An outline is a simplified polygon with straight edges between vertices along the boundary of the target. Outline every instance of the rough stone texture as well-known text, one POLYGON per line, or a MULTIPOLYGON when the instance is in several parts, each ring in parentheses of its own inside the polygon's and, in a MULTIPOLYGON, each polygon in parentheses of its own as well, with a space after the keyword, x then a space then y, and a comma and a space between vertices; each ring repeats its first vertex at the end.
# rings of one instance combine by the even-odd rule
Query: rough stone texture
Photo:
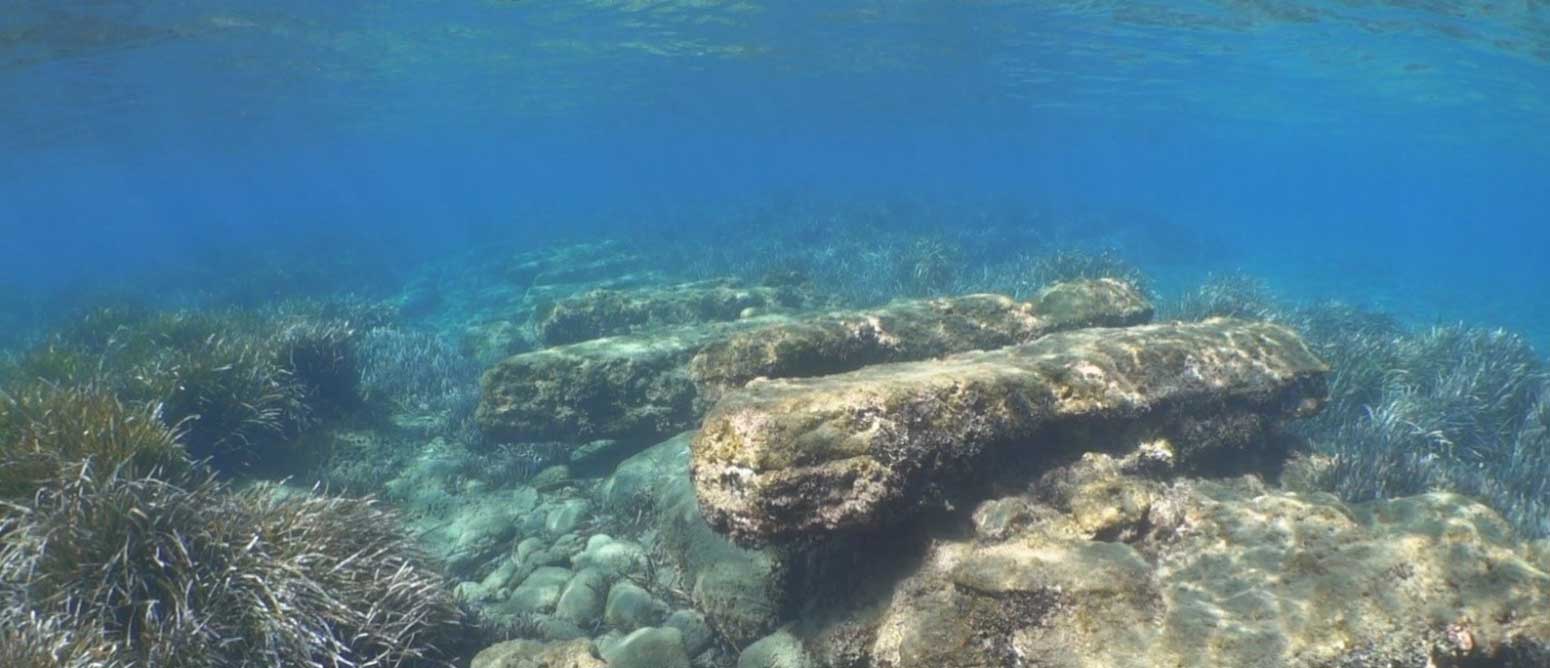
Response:
POLYGON ((482 378, 482 398, 475 417, 482 430, 495 442, 546 441, 584 442, 596 439, 638 440, 676 433, 693 426, 702 411, 696 387, 688 375, 687 365, 692 356, 710 342, 721 340, 735 332, 781 320, 778 315, 730 322, 672 328, 645 334, 606 338, 511 356, 489 369, 482 378))
POLYGON ((1548 665, 1550 646, 1550 560, 1517 544, 1506 524, 1490 509, 1459 496, 1436 494, 1348 506, 1329 496, 1268 489, 1255 478, 1166 482, 1127 472, 1128 465, 1091 455, 1037 484, 1037 494, 988 500, 974 512, 974 535, 922 545, 923 556, 904 577, 878 589, 883 594, 842 603, 851 613, 808 618, 796 631, 820 665, 955 668, 1014 665, 1059 668, 1151 668, 1157 666, 1299 668, 1437 668, 1473 666, 1526 667, 1548 665), (1115 491, 1140 513, 1095 528, 1080 510, 1101 490, 1115 491), (1126 541, 1095 538, 1121 524, 1130 527, 1126 541), (1022 516, 1014 529, 998 518, 1022 516))
POLYGON ((499 643, 483 650, 473 658, 470 668, 606 668, 606 663, 592 655, 590 641, 582 639, 565 642, 546 644, 530 640, 515 640, 499 643))
POLYGON ((793 290, 761 286, 744 287, 729 279, 627 290, 600 289, 560 300, 542 311, 535 319, 534 327, 540 342, 547 346, 553 346, 671 326, 738 320, 748 309, 797 308, 802 307, 802 297, 793 290))
POLYGON ((706 419, 694 442, 694 477, 702 508, 711 525, 746 544, 881 526, 914 513, 938 487, 970 474, 982 455, 1014 452, 1020 460, 1157 439, 1167 440, 1186 461, 1225 447, 1247 447, 1283 418, 1316 412, 1326 396, 1327 369, 1290 330, 1271 324, 1212 318, 1204 322, 1076 331, 1049 335, 1034 342, 993 351, 966 353, 932 361, 881 365, 821 378, 757 381, 723 399, 706 419))
POLYGON ((698 610, 704 613, 711 629, 737 646, 745 645, 771 632, 779 622, 780 612, 786 603, 788 568, 780 552, 774 549, 745 549, 735 545, 704 522, 689 472, 690 434, 685 433, 646 450, 625 461, 597 490, 598 504, 606 510, 630 517, 641 515, 651 518, 646 525, 655 538, 656 549, 666 556, 669 568, 661 569, 677 579, 676 586, 687 592, 698 610))
POLYGON ((576 444, 601 438, 646 443, 696 426, 706 407, 727 389, 756 376, 806 376, 844 371, 879 362, 924 359, 954 352, 993 348, 1024 342, 1056 330, 1095 325, 1136 323, 1150 318, 1151 308, 1128 284, 1103 280, 1054 286, 1033 302, 1023 303, 996 294, 898 302, 878 310, 800 317, 775 314, 661 329, 587 341, 511 356, 491 367, 482 377, 482 397, 475 419, 492 442, 562 441, 576 444))
POLYGON ((1000 295, 980 294, 938 299, 898 301, 874 310, 836 312, 750 329, 708 346, 694 357, 690 369, 702 392, 712 399, 757 377, 776 378, 810 377, 846 372, 874 364, 923 360, 971 350, 989 350, 1028 342, 1053 332, 1086 327, 1121 327, 1149 322, 1154 309, 1132 285, 1112 279, 1056 284, 1028 303, 1000 295))

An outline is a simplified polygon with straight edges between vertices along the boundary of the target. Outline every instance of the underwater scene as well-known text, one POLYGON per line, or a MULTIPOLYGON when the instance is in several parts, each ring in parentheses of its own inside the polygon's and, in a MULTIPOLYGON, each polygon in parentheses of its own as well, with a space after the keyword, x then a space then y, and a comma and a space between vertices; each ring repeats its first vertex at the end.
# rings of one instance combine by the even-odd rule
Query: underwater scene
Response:
POLYGON ((1550 668, 1550 1, 1517 0, 9 0, 0 3, 0 668, 1550 668))

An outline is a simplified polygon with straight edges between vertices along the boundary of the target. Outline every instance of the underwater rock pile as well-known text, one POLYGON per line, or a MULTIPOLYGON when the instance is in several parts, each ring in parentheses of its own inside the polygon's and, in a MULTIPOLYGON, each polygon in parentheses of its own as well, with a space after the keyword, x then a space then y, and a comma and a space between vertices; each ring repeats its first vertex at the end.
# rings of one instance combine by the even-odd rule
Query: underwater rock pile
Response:
POLYGON ((601 441, 622 461, 603 479, 580 478, 558 465, 527 483, 540 492, 504 492, 445 536, 448 545, 472 545, 460 591, 517 636, 476 656, 475 668, 687 666, 882 668, 1231 666, 1381 668, 1550 665, 1550 590, 1550 546, 1522 543, 1495 512, 1463 497, 1435 494, 1355 505, 1274 485, 1296 442, 1281 427, 1319 412, 1327 398, 1329 369, 1289 328, 1223 317, 1196 323, 1147 324, 1152 307, 1123 282, 1098 280, 1053 286, 1026 303, 992 295, 895 302, 879 309, 801 314, 778 313, 650 328, 510 357, 486 372, 478 420, 491 439, 601 441))

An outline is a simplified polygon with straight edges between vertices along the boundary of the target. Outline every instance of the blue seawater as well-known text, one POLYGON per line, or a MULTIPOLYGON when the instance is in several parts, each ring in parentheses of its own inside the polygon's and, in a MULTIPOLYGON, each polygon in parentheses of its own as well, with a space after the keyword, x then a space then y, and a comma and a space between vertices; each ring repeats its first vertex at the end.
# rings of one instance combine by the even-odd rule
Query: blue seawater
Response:
POLYGON ((1515 327, 1544 342, 1545 156, 1550 49, 1545 6, 1536 2, 545 2, 40 2, 15 0, 0 19, 0 215, 4 223, 4 281, 28 287, 111 283, 128 273, 187 266, 225 248, 321 243, 408 257, 476 242, 488 234, 566 229, 576 235, 718 225, 724 216, 694 214, 718 205, 783 197, 968 199, 1161 221, 1228 242, 1213 264, 1273 275, 1287 293, 1382 303, 1426 322, 1464 320, 1515 327))

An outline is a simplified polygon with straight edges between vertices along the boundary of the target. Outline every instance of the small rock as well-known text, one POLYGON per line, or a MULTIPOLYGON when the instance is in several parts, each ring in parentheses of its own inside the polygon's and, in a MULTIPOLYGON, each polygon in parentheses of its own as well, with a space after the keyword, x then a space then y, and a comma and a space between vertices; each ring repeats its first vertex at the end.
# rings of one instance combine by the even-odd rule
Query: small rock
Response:
POLYGON ((568 620, 550 616, 544 616, 535 623, 537 634, 546 641, 566 641, 587 638, 586 632, 578 625, 568 620))
POLYGON ((642 588, 628 581, 622 581, 615 584, 610 590, 607 598, 604 616, 605 622, 611 627, 627 631, 660 623, 668 615, 669 607, 642 588))
POLYGON ((547 547, 546 543, 542 539, 535 537, 528 537, 519 542, 516 547, 515 552, 516 559, 520 562, 526 562, 532 554, 547 547))
POLYGON ((545 521, 545 530, 549 535, 556 536, 567 534, 576 530, 587 517, 590 510, 590 503, 584 499, 571 499, 550 510, 545 521))
POLYGON ((582 568, 571 579, 561 594, 555 610, 555 616, 582 625, 591 625, 601 618, 604 608, 606 594, 608 590, 607 581, 601 572, 593 568, 582 568))
POLYGON ((525 612, 547 613, 552 610, 558 601, 564 587, 572 577, 572 573, 567 569, 555 567, 544 567, 536 570, 515 589, 508 600, 508 606, 514 610, 525 612))
POLYGON ((675 628, 642 628, 628 635, 602 655, 609 668, 689 668, 690 664, 681 633, 675 628))
POLYGON ((615 579, 640 571, 646 565, 646 552, 639 544, 625 540, 615 540, 605 534, 597 534, 588 539, 586 549, 574 558, 573 565, 578 568, 595 568, 611 579, 615 579))
POLYGON ((600 656, 604 656, 611 652, 624 638, 624 634, 616 630, 611 630, 606 633, 593 639, 593 643, 597 650, 600 656))
POLYGON ((781 630, 750 645, 742 652, 737 663, 737 668, 811 668, 813 662, 801 644, 800 640, 786 630, 781 630))
POLYGON ((712 632, 702 614, 693 610, 678 610, 670 615, 666 621, 665 626, 677 629, 681 632, 686 650, 691 655, 696 655, 709 647, 713 639, 712 632))

